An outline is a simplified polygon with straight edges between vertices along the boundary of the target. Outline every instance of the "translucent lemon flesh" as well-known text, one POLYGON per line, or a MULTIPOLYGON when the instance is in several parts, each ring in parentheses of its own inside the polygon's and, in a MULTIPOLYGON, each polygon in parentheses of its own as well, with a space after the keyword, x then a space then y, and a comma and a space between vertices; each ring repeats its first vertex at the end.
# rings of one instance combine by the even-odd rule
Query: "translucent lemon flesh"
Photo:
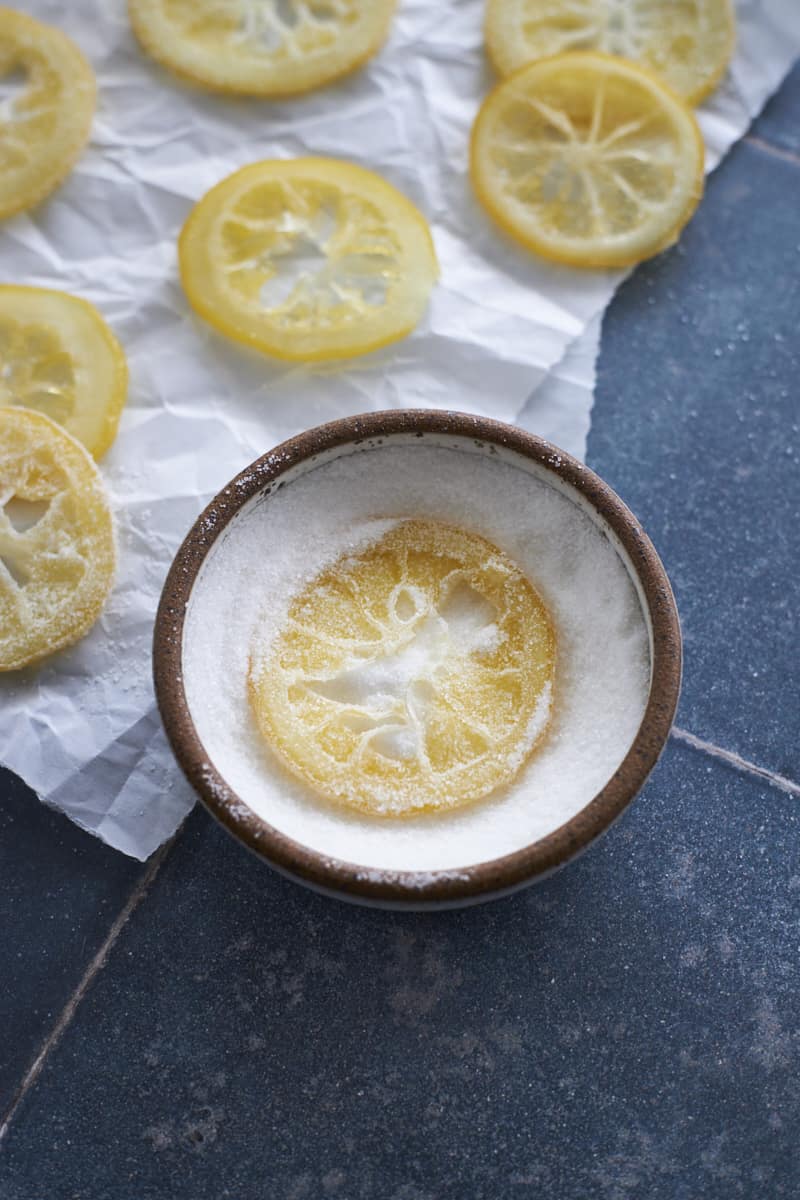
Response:
POLYGON ((735 23, 730 0, 488 0, 486 19, 486 45, 492 60, 501 75, 511 73, 533 60, 573 51, 595 50, 632 59, 659 74, 670 87, 690 103, 697 104, 717 86, 732 56, 735 40, 735 23))
POLYGON ((249 684, 252 707, 263 735, 284 763, 327 800, 375 815, 394 816, 456 807, 489 795, 515 777, 545 729, 550 711, 556 651, 555 635, 548 611, 531 583, 505 554, 480 536, 441 522, 404 520, 358 554, 342 557, 310 583, 292 602, 284 628, 270 645, 253 647, 249 684))
POLYGON ((127 390, 127 366, 123 350, 95 308, 85 301, 62 292, 12 285, 0 285, 0 407, 13 406, 37 410, 61 425, 98 459, 114 440, 127 390))
POLYGON ((6 7, 0 7, 0 217, 5 217, 33 206, 43 200, 66 177, 89 137, 95 101, 95 82, 92 70, 76 45, 59 30, 6 7))
POLYGON ((532 63, 499 84, 483 104, 472 132, 471 175, 479 199, 502 227, 524 245, 547 258, 581 267, 625 266, 650 257, 675 241, 697 206, 703 190, 704 145, 692 111, 651 73, 613 56, 591 53, 574 53, 532 63))
POLYGON ((112 517, 96 466, 82 445, 42 414, 15 408, 0 409, 0 670, 6 671, 25 666, 78 640, 94 624, 102 609, 114 578, 115 552, 112 517))
POLYGON ((128 0, 133 29, 144 48, 162 64, 206 86, 224 91, 267 96, 289 95, 310 90, 354 70, 378 50, 388 34, 396 0, 128 0))
POLYGON ((183 285, 192 306, 220 332, 275 357, 308 361, 351 357, 405 336, 422 317, 438 268, 429 229, 422 214, 401 193, 373 172, 334 159, 270 160, 244 168, 217 185, 196 205, 182 232, 179 250, 183 285))

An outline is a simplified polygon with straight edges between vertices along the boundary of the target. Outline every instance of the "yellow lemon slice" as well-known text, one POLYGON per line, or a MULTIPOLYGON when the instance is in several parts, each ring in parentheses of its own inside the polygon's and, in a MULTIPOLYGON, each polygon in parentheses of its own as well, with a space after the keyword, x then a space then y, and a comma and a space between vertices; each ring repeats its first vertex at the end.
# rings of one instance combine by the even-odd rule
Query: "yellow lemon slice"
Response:
POLYGON ((77 46, 59 30, 6 7, 0 7, 0 219, 34 206, 56 188, 69 173, 89 137, 95 101, 95 82, 92 70, 77 46))
POLYGON ((61 425, 98 459, 110 446, 115 437, 127 390, 128 370, 122 348, 96 309, 88 302, 60 291, 0 284, 0 408, 11 405, 40 411, 61 425))
POLYGON ((22 409, 0 408, 0 670, 6 671, 25 666, 79 640, 99 617, 112 584, 115 565, 115 549, 112 518, 104 488, 95 464, 82 445, 42 414, 22 409))
POLYGON ((480 536, 446 524, 422 519, 401 521, 363 551, 343 557, 321 573, 292 601, 285 626, 270 646, 253 648, 249 681, 251 701, 260 729, 281 760, 325 799, 375 815, 393 816, 452 808, 485 797, 513 779, 541 736, 549 718, 555 661, 555 636, 549 614, 531 583, 504 553, 480 536))
POLYGON ((388 34, 396 0, 128 0, 132 26, 144 49, 162 64, 184 76, 213 89, 237 93, 276 97, 305 92, 353 71, 378 51, 388 34))
POLYGON ((619 58, 593 53, 573 53, 532 63, 499 84, 484 102, 472 130, 471 175, 478 198, 499 224, 526 247, 547 258, 581 267, 622 267, 650 257, 675 241, 697 206, 703 191, 704 145, 694 116, 688 106, 650 73, 619 58))
POLYGON ((407 198, 375 173, 339 160, 303 158, 291 160, 271 160, 245 167, 214 187, 195 207, 182 231, 179 247, 181 275, 188 299, 197 312, 223 334, 278 358, 307 361, 353 357, 394 341, 409 333, 423 315, 438 269, 430 232, 423 216, 407 198))
POLYGON ((717 86, 732 56, 735 40, 735 23, 730 0, 626 0, 488 0, 485 27, 487 50, 498 72, 508 75, 533 60, 573 51, 594 50, 630 58, 659 74, 670 87, 690 103, 697 104, 717 86))

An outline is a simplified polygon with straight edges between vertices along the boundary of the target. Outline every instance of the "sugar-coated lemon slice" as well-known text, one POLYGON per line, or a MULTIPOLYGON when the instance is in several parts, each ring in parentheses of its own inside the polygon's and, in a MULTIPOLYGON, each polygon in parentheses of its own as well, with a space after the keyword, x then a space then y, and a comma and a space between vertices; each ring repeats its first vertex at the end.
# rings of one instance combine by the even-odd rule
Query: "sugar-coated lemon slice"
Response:
POLYGON ((375 815, 390 816, 448 809, 485 797, 513 779, 541 736, 549 718, 556 649, 554 630, 547 610, 532 584, 503 552, 482 537, 453 526, 429 520, 403 520, 360 552, 342 557, 304 588, 291 604, 285 625, 271 645, 253 647, 249 682, 251 702, 260 729, 281 760, 324 799, 375 815))
POLYGON ((305 361, 345 358, 361 354, 401 338, 413 329, 423 315, 438 269, 430 231, 422 214, 406 197, 375 173, 346 162, 319 157, 266 161, 243 168, 212 189, 193 209, 181 234, 179 252, 182 281, 192 307, 221 333, 278 358, 305 361))
POLYGON ((115 546, 112 518, 106 494, 96 466, 84 447, 46 416, 26 409, 0 408, 0 671, 21 668, 77 641, 89 630, 100 614, 112 584, 115 566, 115 546))
POLYGON ((500 83, 483 103, 472 132, 471 175, 478 198, 498 223, 522 244, 546 258, 581 267, 623 267, 653 256, 676 240, 698 204, 703 191, 704 146, 694 115, 688 106, 648 71, 617 57, 593 53, 574 53, 534 62, 500 83))
POLYGON ((355 70, 379 50, 388 33, 397 0, 128 0, 132 26, 144 49, 163 65, 207 87, 228 92, 275 97, 305 92, 355 70))
POLYGON ((573 51, 594 50, 629 58, 659 74, 670 87, 690 103, 697 104, 717 86, 731 58, 735 42, 735 22, 730 0, 616 0, 488 0, 485 25, 487 50, 499 73, 508 75, 533 60, 573 51))
POLYGON ((62 31, 4 6, 0 10, 0 218, 33 207, 54 190, 69 173, 89 137, 95 102, 95 79, 91 68, 78 47, 62 31))
POLYGON ((95 308, 84 300, 59 291, 12 285, 0 285, 0 408, 11 405, 40 411, 61 425, 98 459, 109 448, 115 437, 127 391, 128 372, 126 360, 120 344, 95 308))

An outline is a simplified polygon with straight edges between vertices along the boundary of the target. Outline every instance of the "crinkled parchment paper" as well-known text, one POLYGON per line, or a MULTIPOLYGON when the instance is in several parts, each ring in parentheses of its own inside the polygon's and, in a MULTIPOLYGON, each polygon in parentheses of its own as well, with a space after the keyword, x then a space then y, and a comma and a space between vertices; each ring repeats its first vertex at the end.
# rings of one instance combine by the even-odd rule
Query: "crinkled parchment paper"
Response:
MULTIPOLYGON (((160 589, 173 554, 202 506, 232 475, 280 440, 327 419, 383 408, 417 406, 458 409, 515 421, 581 456, 588 430, 601 315, 622 276, 619 272, 580 273, 547 265, 517 249, 497 233, 471 196, 466 170, 469 128, 492 78, 482 55, 482 0, 400 0, 391 40, 379 56, 355 77, 306 97, 278 103, 215 97, 184 85, 142 56, 128 28, 123 0, 25 0, 24 11, 64 28, 81 46, 98 72, 99 104, 92 142, 67 184, 42 208, 4 223, 0 231, 3 279, 71 291, 95 303, 125 344, 131 369, 131 388, 117 443, 102 464, 118 516, 120 563, 117 585, 102 619, 84 642, 38 668, 0 680, 0 760, 76 822, 130 855, 145 858, 172 833, 194 801, 167 746, 154 705, 150 660, 152 625, 160 589), (379 171, 416 201, 431 222, 443 274, 422 327, 400 345, 332 370, 277 366, 218 337, 189 313, 176 270, 176 237, 193 202, 227 173, 253 160, 307 153, 347 158, 379 171)), ((741 0, 739 50, 729 79, 701 114, 712 167, 779 83, 800 48, 800 6, 789 0, 741 0)))

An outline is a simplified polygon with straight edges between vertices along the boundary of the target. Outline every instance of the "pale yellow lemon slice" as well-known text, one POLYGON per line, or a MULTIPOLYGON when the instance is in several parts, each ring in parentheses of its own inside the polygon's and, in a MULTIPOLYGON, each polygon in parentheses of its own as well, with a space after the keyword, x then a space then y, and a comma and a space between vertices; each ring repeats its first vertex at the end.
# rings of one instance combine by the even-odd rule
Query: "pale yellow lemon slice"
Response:
POLYGON ((697 206, 703 190, 704 144, 690 108, 648 71, 619 58, 595 53, 572 53, 532 63, 499 84, 485 101, 474 124, 471 149, 471 175, 478 198, 499 224, 525 246, 547 258, 581 267, 622 267, 650 257, 675 241, 697 206))
POLYGON ((38 410, 60 424, 98 459, 109 448, 115 437, 127 391, 128 371, 123 349, 96 309, 84 300, 59 291, 11 285, 0 285, 0 407, 13 406, 38 410))
POLYGON ((34 206, 55 189, 69 173, 89 137, 95 102, 95 81, 92 69, 76 45, 61 31, 7 7, 0 7, 0 218, 34 206))
POLYGON ((533 60, 573 51, 594 50, 622 56, 637 62, 659 74, 670 87, 692 104, 697 104, 717 86, 731 58, 735 42, 735 23, 730 0, 488 0, 485 25, 487 50, 499 73, 508 75, 533 60))
POLYGON ((181 274, 186 293, 194 309, 223 334, 278 358, 309 361, 352 357, 394 341, 410 332, 423 315, 438 269, 430 232, 422 214, 406 197, 375 173, 345 162, 318 157, 287 160, 269 160, 243 168, 212 189, 195 207, 182 231, 179 248, 181 274))
POLYGON ((273 644, 253 646, 249 684, 252 707, 264 737, 286 766, 328 801, 375 815, 394 816, 453 808, 490 795, 515 777, 543 733, 550 715, 556 648, 551 618, 532 584, 505 554, 481 536, 447 524, 425 520, 404 520, 358 553, 342 557, 303 589, 291 604, 286 622, 273 644))
POLYGON ((115 545, 111 512, 98 470, 83 446, 41 413, 14 408, 0 409, 0 670, 6 671, 25 666, 79 640, 99 617, 112 584, 115 565, 115 545))
POLYGON ((163 65, 207 87, 228 92, 277 97, 305 92, 355 70, 377 52, 388 34, 396 0, 128 0, 132 26, 144 49, 163 65))

